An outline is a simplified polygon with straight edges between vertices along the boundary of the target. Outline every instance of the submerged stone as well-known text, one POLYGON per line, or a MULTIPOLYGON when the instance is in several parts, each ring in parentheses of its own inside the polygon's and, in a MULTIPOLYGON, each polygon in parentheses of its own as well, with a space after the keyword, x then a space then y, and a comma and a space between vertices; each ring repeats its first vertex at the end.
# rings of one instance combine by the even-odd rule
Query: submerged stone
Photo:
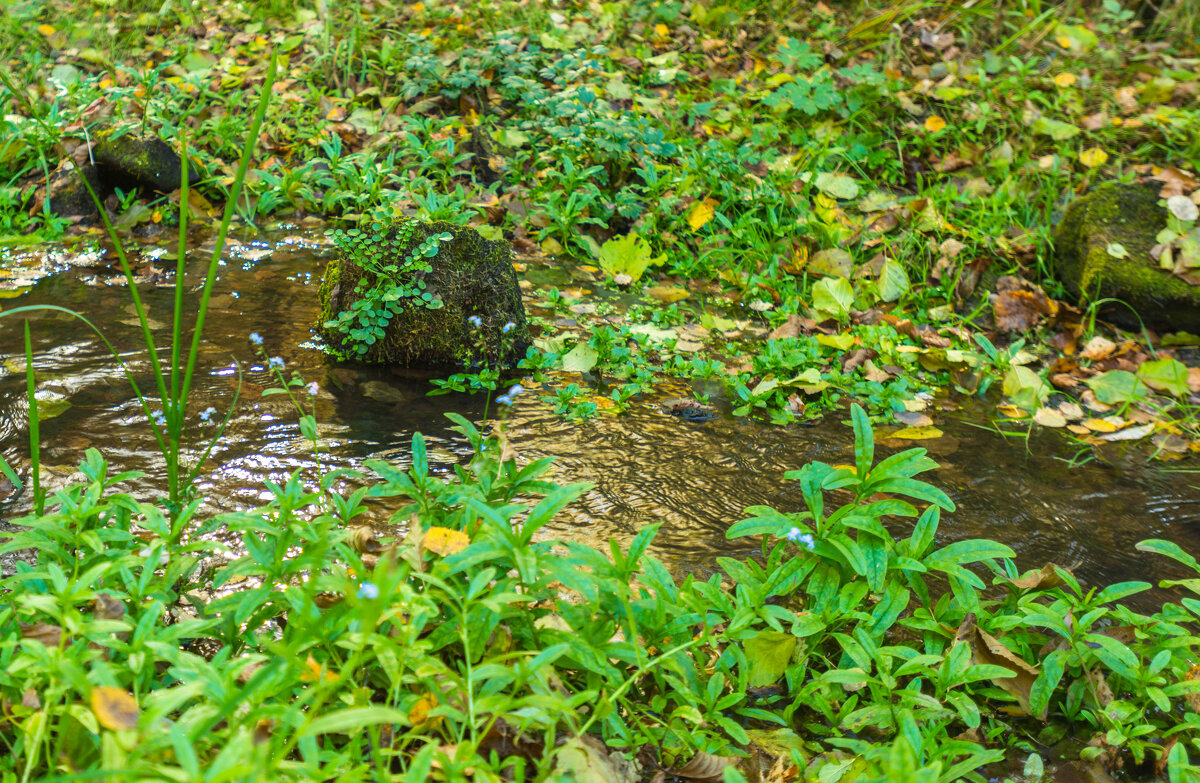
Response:
POLYGON ((1054 273, 1067 289, 1085 305, 1104 299, 1117 300, 1101 305, 1101 316, 1125 328, 1136 329, 1142 324, 1157 330, 1200 332, 1200 286, 1193 286, 1161 269, 1149 254, 1158 233, 1165 228, 1167 211, 1160 205, 1156 188, 1148 185, 1105 184, 1073 202, 1055 231, 1054 273))
POLYGON ((487 240, 473 229, 444 222, 428 224, 403 219, 388 226, 377 224, 334 236, 340 253, 327 264, 319 291, 321 310, 316 329, 337 356, 375 364, 459 370, 512 365, 524 356, 532 341, 508 242, 487 240))

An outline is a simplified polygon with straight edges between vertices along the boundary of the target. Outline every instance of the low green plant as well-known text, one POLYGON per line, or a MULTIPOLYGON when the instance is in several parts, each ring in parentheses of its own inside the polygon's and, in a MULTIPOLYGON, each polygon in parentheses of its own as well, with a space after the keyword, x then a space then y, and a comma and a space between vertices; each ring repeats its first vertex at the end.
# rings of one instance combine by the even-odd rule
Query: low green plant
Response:
POLYGON ((373 221, 364 228, 338 229, 327 232, 339 250, 343 261, 361 268, 365 274, 355 285, 355 299, 350 306, 323 324, 324 328, 338 331, 349 338, 348 344, 356 356, 365 355, 375 343, 383 339, 391 319, 412 306, 438 310, 444 304, 436 294, 427 290, 426 276, 433 270, 429 259, 437 255, 441 244, 452 238, 450 232, 435 233, 418 242, 415 237, 417 222, 410 220, 401 220, 389 226, 373 221))

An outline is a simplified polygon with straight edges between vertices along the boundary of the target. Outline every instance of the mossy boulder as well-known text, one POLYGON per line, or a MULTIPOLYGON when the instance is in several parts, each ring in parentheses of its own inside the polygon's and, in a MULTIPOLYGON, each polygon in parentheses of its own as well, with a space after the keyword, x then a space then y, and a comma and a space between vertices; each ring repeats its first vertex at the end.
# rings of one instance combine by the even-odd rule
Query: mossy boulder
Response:
MULTIPOLYGON (((132 134, 117 134, 110 128, 97 132, 93 153, 101 178, 107 185, 128 191, 137 188, 165 193, 171 193, 181 187, 181 158, 167 143, 156 137, 142 137, 132 134)), ((198 173, 190 170, 189 180, 192 185, 199 181, 198 173)))
POLYGON ((326 265, 319 291, 321 310, 316 329, 337 356, 374 364, 452 370, 510 366, 524 357, 532 341, 508 242, 487 240, 473 229, 444 222, 426 223, 399 221, 372 234, 368 228, 353 249, 342 248, 326 265), (420 292, 396 301, 393 314, 384 321, 382 336, 367 345, 335 324, 340 314, 352 312, 356 304, 381 287, 416 291, 420 292), (413 252, 433 237, 449 234, 448 238, 424 246, 437 245, 436 255, 421 258, 426 269, 404 271, 413 252), (401 270, 399 274, 378 272, 390 265, 401 270), (420 297, 431 293, 434 307, 420 297))
POLYGON ((1165 228, 1167 211, 1160 205, 1156 188, 1148 185, 1105 184, 1072 203, 1055 231, 1054 272, 1066 288, 1084 304, 1104 299, 1118 300, 1126 305, 1107 303, 1100 308, 1102 317, 1127 328, 1139 328, 1139 322, 1157 330, 1200 333, 1200 286, 1193 286, 1159 268, 1150 254, 1158 233, 1165 228), (1117 258, 1108 249, 1118 244, 1126 250, 1123 257, 1117 258))

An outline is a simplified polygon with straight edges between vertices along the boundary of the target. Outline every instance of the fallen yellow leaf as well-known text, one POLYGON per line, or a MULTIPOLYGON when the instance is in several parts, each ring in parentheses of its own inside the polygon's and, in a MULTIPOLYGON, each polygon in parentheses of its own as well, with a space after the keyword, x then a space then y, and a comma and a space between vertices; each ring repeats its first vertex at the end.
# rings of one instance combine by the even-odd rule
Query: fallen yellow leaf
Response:
POLYGON ((1072 85, 1077 81, 1077 77, 1073 74, 1069 73, 1059 73, 1053 79, 1056 85, 1060 87, 1068 87, 1072 85))
POLYGON ((1081 152, 1079 156, 1080 161, 1086 166, 1090 168, 1095 168, 1106 162, 1109 156, 1102 148, 1094 147, 1081 152))
POLYGON ((37 27, 38 32, 44 36, 48 37, 54 35, 56 31, 54 27, 46 24, 42 24, 37 27))
MULTIPOLYGON (((438 705, 437 697, 432 694, 427 694, 419 699, 410 710, 408 714, 408 719, 412 725, 417 726, 424 723, 428 720, 429 712, 438 705)), ((441 716, 435 716, 432 721, 432 725, 436 725, 441 720, 441 716)))
POLYGON ((425 533, 423 544, 426 549, 443 556, 448 556, 464 549, 470 544, 470 540, 466 533, 460 531, 438 526, 432 526, 425 533))
POLYGON ((337 674, 326 670, 324 666, 316 661, 310 653, 305 662, 304 669, 300 677, 303 682, 335 681, 339 679, 337 674))
POLYGON ((945 128, 946 124, 945 120, 939 116, 935 115, 932 115, 925 120, 924 127, 928 132, 935 133, 945 128))
POLYGON ((111 730, 132 730, 137 728, 139 712, 137 703, 133 696, 122 688, 107 686, 94 687, 90 696, 92 710, 101 725, 111 730))
POLYGON ((670 29, 664 24, 660 23, 655 25, 654 30, 655 34, 660 38, 667 38, 670 34, 670 29))
POLYGON ((1101 419, 1091 418, 1082 422, 1083 426, 1089 430, 1095 432, 1113 432, 1119 428, 1112 423, 1101 419))
POLYGON ((932 426, 926 426, 924 427, 910 427, 904 428, 892 433, 890 437, 899 439, 910 440, 916 440, 933 439, 941 437, 944 433, 939 428, 932 426))
POLYGON ((717 203, 715 199, 709 198, 695 202, 689 211, 687 218, 687 222, 693 231, 697 231, 712 219, 715 213, 714 208, 717 203))

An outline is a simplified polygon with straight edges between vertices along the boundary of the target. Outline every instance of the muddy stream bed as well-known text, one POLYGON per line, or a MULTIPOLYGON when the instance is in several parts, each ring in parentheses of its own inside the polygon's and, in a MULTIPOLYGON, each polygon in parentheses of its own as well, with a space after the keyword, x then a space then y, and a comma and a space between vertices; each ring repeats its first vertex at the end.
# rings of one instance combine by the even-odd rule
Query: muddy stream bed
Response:
MULTIPOLYGON (((482 419, 483 396, 426 396, 427 382, 382 370, 332 363, 311 339, 324 246, 298 235, 276 234, 247 244, 224 262, 213 295, 189 411, 197 432, 212 432, 196 415, 210 405, 224 413, 242 374, 242 397, 229 427, 200 476, 206 514, 252 507, 269 499, 262 480, 281 482, 298 467, 314 475, 310 444, 300 434, 296 413, 282 396, 260 396, 273 382, 247 336, 259 333, 269 354, 321 387, 315 401, 325 468, 360 467, 365 459, 382 458, 406 467, 413 432, 425 433, 434 469, 445 471, 468 455, 465 443, 447 428, 446 410, 482 419)), ((563 422, 535 386, 517 399, 508 417, 507 430, 522 459, 556 455, 555 480, 592 482, 595 487, 546 532, 604 547, 611 536, 624 543, 646 524, 664 522, 653 551, 678 573, 710 571, 717 556, 746 556, 757 548, 723 534, 748 506, 764 503, 788 512, 803 507, 798 488, 782 475, 814 458, 833 463, 852 462, 851 430, 835 416, 815 425, 778 427, 722 416, 697 424, 666 414, 662 401, 690 391, 680 384, 618 416, 605 414, 586 422, 563 422)), ((1054 561, 1090 584, 1181 575, 1170 562, 1134 551, 1135 542, 1151 537, 1171 539, 1192 552, 1200 552, 1200 474, 1149 463, 1134 449, 1072 468, 1065 460, 1077 450, 1057 433, 1036 434, 1029 440, 1002 436, 991 427, 991 406, 969 399, 932 415, 946 436, 920 443, 942 467, 924 476, 950 494, 959 510, 944 516, 939 536, 943 542, 972 537, 992 537, 1016 549, 1022 570, 1054 561)), ((45 313, 33 318, 35 362, 42 393, 71 403, 63 413, 42 422, 44 477, 51 490, 66 484, 87 447, 99 448, 115 470, 141 470, 149 475, 124 487, 148 498, 161 483, 163 464, 128 383, 103 346, 84 325, 61 314, 45 313)), ((134 365, 143 389, 153 389, 128 292, 99 261, 65 254, 9 255, 0 259, 2 308, 51 303, 80 312, 96 323, 134 365)), ((28 469, 21 320, 0 317, 0 448, 5 458, 28 469)), ((170 278, 141 285, 159 342, 167 342, 172 291, 170 278)), ((0 504, 0 522, 28 513, 29 498, 10 489, 0 504)), ((199 252, 189 260, 190 296, 197 296, 207 256, 199 252)), ((914 444, 882 441, 880 457, 914 444)))

